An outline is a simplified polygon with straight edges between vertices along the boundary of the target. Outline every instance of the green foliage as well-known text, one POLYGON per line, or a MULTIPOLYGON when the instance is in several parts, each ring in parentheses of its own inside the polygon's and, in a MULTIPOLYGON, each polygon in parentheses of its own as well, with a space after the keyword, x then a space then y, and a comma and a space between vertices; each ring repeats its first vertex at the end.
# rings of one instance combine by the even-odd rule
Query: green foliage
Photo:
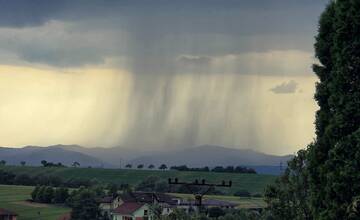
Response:
POLYGON ((316 38, 315 49, 315 55, 320 63, 312 67, 319 79, 316 88, 315 98, 320 108, 316 114, 316 138, 306 151, 300 151, 289 166, 285 173, 274 185, 267 189, 266 194, 270 212, 278 219, 359 219, 358 204, 358 199, 360 195, 360 171, 360 109, 360 1, 350 0, 337 0, 330 3, 320 18, 319 25, 319 32, 316 38))
POLYGON ((72 200, 72 208, 71 219, 74 220, 84 220, 95 219, 99 219, 102 217, 100 211, 98 204, 96 200, 96 194, 93 190, 83 188, 83 189, 79 190, 74 196, 72 200))
POLYGON ((53 202, 59 204, 63 204, 65 203, 69 196, 69 192, 67 188, 61 187, 62 188, 57 188, 54 193, 54 195, 53 202))
POLYGON ((160 170, 166 170, 167 168, 168 167, 164 164, 161 164, 159 167, 160 170))
POLYGON ((31 196, 32 200, 34 200, 35 201, 37 196, 40 189, 40 186, 36 186, 32 192, 31 191, 31 196))
POLYGON ((80 163, 76 161, 74 163, 73 161, 72 167, 79 167, 80 165, 80 163))
POLYGON ((108 195, 114 197, 116 197, 118 194, 118 186, 115 184, 110 184, 108 187, 108 195))
POLYGON ((309 188, 308 175, 306 169, 306 158, 307 154, 305 150, 300 150, 297 155, 293 160, 289 162, 288 166, 283 175, 272 185, 267 188, 265 194, 265 200, 268 204, 268 208, 272 211, 272 216, 276 219, 288 219, 301 220, 312 219, 310 211, 309 202, 309 188))
POLYGON ((193 181, 196 179, 205 179, 210 183, 221 183, 222 180, 232 180, 233 184, 231 188, 220 189, 226 194, 231 195, 237 191, 244 189, 248 191, 252 194, 263 192, 265 187, 276 179, 276 176, 271 175, 253 174, 222 173, 212 172, 195 172, 191 171, 183 172, 169 170, 165 171, 155 170, 119 169, 83 168, 61 167, 53 167, 11 166, 0 166, 0 184, 13 184, 13 176, 16 175, 26 174, 33 178, 33 186, 40 185, 51 185, 55 187, 64 186, 70 188, 77 188, 81 186, 89 187, 93 182, 89 181, 96 178, 101 185, 112 184, 110 183, 116 184, 119 186, 128 184, 132 186, 136 186, 143 180, 151 176, 158 176, 161 180, 167 182, 168 178, 177 178, 182 181, 193 181), (6 171, 6 178, 2 178, 2 173, 6 171))
POLYGON ((224 216, 225 215, 225 211, 222 209, 218 207, 211 207, 213 208, 209 208, 208 212, 208 216, 212 218, 217 218, 221 216, 224 216))
POLYGON ((251 193, 246 190, 240 190, 236 192, 235 191, 234 196, 245 197, 251 197, 251 193))
POLYGON ((19 214, 18 220, 54 220, 59 219, 59 217, 66 213, 67 213, 71 210, 64 206, 58 206, 49 204, 44 206, 37 206, 36 204, 32 205, 25 201, 31 198, 31 194, 35 187, 29 186, 0 185, 0 207, 13 211, 19 214))
POLYGON ((157 188, 158 189, 157 185, 160 180, 160 178, 156 176, 151 176, 147 178, 139 183, 135 188, 136 191, 153 192, 155 192, 157 188))

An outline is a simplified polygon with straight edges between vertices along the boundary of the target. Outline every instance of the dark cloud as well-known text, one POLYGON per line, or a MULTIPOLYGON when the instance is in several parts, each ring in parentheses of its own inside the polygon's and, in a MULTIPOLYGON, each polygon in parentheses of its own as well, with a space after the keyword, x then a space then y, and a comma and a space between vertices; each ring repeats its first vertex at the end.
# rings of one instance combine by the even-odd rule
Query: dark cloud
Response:
MULTIPOLYGON (((327 0, 316 1, 276 0, 267 1, 253 0, 242 1, 192 0, 173 1, 159 0, 149 3, 139 0, 125 0, 121 1, 101 0, 90 1, 84 0, 61 0, 57 1, 39 0, 0 0, 0 27, 15 28, 42 27, 53 20, 66 23, 70 28, 63 34, 71 40, 73 33, 83 34, 83 38, 73 39, 76 43, 83 44, 87 39, 88 33, 108 33, 107 38, 100 38, 97 43, 91 42, 83 47, 75 47, 67 42, 57 42, 55 38, 52 44, 56 44, 65 51, 72 53, 62 52, 67 58, 59 57, 52 54, 51 49, 41 51, 34 47, 22 53, 23 49, 18 49, 19 56, 33 62, 46 63, 57 66, 72 65, 88 63, 104 60, 108 56, 127 56, 136 73, 166 73, 174 69, 174 60, 181 54, 195 55, 200 54, 207 56, 220 56, 228 54, 236 54, 248 52, 257 52, 273 50, 301 50, 312 51, 317 19, 327 0), (122 38, 120 32, 127 33, 126 47, 125 51, 119 43, 111 45, 113 52, 110 54, 100 47, 108 47, 114 37, 122 38), (85 53, 75 50, 96 51, 99 55, 85 55, 82 59, 77 56, 85 53), (60 64, 55 64, 58 59, 60 64)), ((48 36, 43 35, 44 40, 49 40, 48 36)))
POLYGON ((276 94, 285 94, 294 93, 296 92, 298 87, 298 83, 296 81, 292 80, 288 82, 285 82, 270 89, 270 90, 276 94))
POLYGON ((184 65, 190 65, 188 66, 197 65, 201 65, 201 66, 205 65, 209 65, 211 61, 211 58, 207 56, 196 56, 182 55, 178 58, 178 62, 179 62, 184 65))

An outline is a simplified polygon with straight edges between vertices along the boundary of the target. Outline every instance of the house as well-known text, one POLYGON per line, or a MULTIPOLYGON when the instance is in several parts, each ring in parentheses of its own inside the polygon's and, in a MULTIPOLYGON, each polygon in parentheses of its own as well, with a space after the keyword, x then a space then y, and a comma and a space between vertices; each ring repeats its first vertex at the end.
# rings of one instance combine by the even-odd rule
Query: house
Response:
POLYGON ((101 208, 102 214, 107 214, 111 219, 111 215, 112 211, 122 204, 124 202, 121 198, 120 196, 112 197, 114 196, 108 196, 103 198, 98 202, 100 202, 99 206, 100 210, 101 208))
POLYGON ((112 220, 151 220, 153 219, 153 215, 148 204, 144 203, 132 202, 125 202, 112 211, 112 220))
POLYGON ((167 194, 161 193, 136 192, 130 192, 114 197, 110 196, 102 198, 99 202, 100 202, 100 208, 103 214, 108 214, 111 219, 113 214, 113 213, 116 208, 120 206, 124 203, 136 203, 152 205, 155 204, 162 208, 161 215, 169 215, 173 210, 179 202, 178 198, 167 194))
POLYGON ((17 216, 18 216, 17 214, 11 211, 4 209, 0 208, 0 220, 17 220, 17 216))
MULTIPOLYGON (((162 209, 161 214, 162 215, 168 215, 172 212, 174 208, 176 208, 180 200, 180 199, 174 196, 169 195, 169 194, 162 193, 158 193, 138 192, 132 192, 127 195, 127 198, 131 198, 133 199, 128 201, 135 201, 140 203, 144 203, 153 205, 157 205, 162 209)), ((123 198, 125 200, 126 200, 124 196, 123 198)))
MULTIPOLYGON (((238 205, 238 203, 224 201, 220 200, 210 199, 206 199, 202 201, 202 207, 207 208, 218 207, 224 209, 233 209, 237 207, 238 205)), ((177 208, 182 209, 187 213, 196 212, 200 211, 199 210, 199 208, 193 199, 189 201, 183 201, 178 204, 177 208)))
POLYGON ((218 207, 224 209, 232 209, 236 208, 239 204, 237 203, 225 201, 212 199, 207 199, 203 201, 203 206, 210 208, 213 207, 218 207))

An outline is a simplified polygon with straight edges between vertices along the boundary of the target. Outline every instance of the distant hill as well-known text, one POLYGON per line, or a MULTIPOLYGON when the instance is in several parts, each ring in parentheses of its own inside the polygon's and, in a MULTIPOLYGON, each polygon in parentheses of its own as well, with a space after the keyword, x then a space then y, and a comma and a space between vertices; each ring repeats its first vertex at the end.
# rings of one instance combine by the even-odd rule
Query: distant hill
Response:
POLYGON ((8 148, 0 147, 0 160, 4 160, 7 161, 7 164, 15 165, 19 165, 21 161, 25 161, 27 165, 32 165, 36 166, 41 165, 41 161, 44 160, 55 163, 61 162, 63 164, 69 166, 75 161, 79 162, 81 166, 85 167, 90 166, 96 167, 105 166, 112 166, 94 157, 90 156, 77 152, 72 151, 57 147, 45 147, 27 146, 23 148, 8 148))
POLYGON ((250 166, 274 166, 278 167, 281 162, 284 164, 292 157, 291 155, 281 156, 276 156, 258 152, 253 150, 245 149, 237 149, 229 148, 218 146, 206 145, 195 147, 181 150, 163 153, 144 156, 135 159, 130 161, 133 164, 150 164, 159 165, 163 163, 171 166, 174 165, 186 165, 192 167, 198 167, 207 166, 212 167, 220 165, 223 166, 228 166, 230 165, 235 166, 239 165, 250 166))
POLYGON ((253 150, 243 149, 236 149, 219 146, 206 145, 173 151, 162 152, 154 151, 150 152, 123 148, 124 147, 103 148, 99 147, 95 148, 88 148, 77 145, 53 145, 48 147, 28 146, 21 148, 8 148, 0 147, 0 160, 6 160, 8 164, 18 165, 21 161, 25 161, 29 165, 40 165, 40 160, 45 160, 56 163, 60 162, 66 165, 71 165, 75 160, 84 166, 115 168, 124 167, 126 163, 130 163, 134 165, 143 164, 146 166, 152 164, 158 166, 164 163, 169 166, 178 165, 186 165, 190 167, 200 167, 207 166, 211 167, 218 166, 235 166, 240 165, 254 168, 258 173, 279 175, 280 171, 279 165, 282 161, 283 166, 293 156, 289 155, 283 156, 278 156, 261 153, 253 150))
POLYGON ((117 168, 122 165, 123 165, 130 160, 144 155, 148 155, 149 153, 150 152, 133 149, 130 149, 122 147, 116 147, 106 148, 100 147, 90 148, 84 147, 77 145, 54 145, 47 147, 50 148, 61 148, 65 150, 68 150, 81 153, 98 159, 102 161, 106 161, 106 163, 111 164, 112 167, 116 167, 117 168))

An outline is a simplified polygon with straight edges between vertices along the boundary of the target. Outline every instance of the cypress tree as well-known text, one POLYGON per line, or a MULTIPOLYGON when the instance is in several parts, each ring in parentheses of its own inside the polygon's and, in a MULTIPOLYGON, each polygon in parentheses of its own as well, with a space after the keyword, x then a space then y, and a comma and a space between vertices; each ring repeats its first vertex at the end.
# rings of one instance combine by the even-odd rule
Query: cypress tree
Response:
POLYGON ((316 113, 316 138, 313 143, 309 145, 306 152, 301 151, 289 164, 296 164, 300 157, 305 155, 301 163, 304 164, 304 169, 298 169, 302 166, 289 166, 284 176, 280 177, 276 185, 268 188, 266 195, 270 210, 275 217, 296 219, 300 216, 307 216, 306 219, 360 219, 360 79, 360 0, 338 0, 331 2, 321 16, 319 22, 319 27, 315 45, 315 56, 319 59, 319 64, 314 65, 313 70, 320 80, 316 85, 315 99, 320 108, 316 113), (302 185, 302 189, 297 187, 302 185))

